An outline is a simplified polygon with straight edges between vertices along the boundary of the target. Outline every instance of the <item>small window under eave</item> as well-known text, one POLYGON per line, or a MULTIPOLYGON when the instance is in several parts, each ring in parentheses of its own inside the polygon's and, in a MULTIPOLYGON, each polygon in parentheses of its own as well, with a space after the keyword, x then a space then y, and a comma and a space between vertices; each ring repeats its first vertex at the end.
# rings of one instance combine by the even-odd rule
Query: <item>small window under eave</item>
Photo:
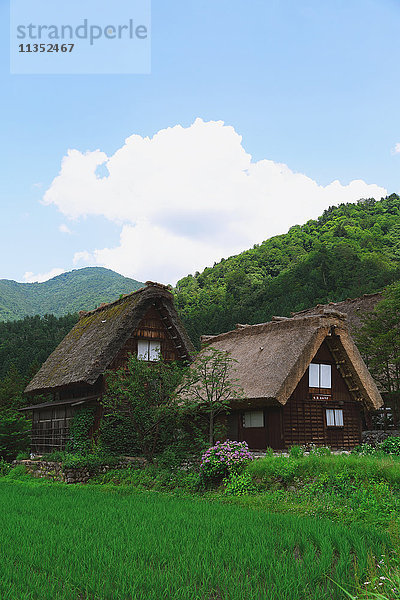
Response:
POLYGON ((139 360, 154 362, 160 360, 161 354, 161 342, 158 340, 138 340, 138 356, 139 360))
POLYGON ((309 387, 312 388, 327 389, 331 389, 332 386, 331 365, 327 364, 315 363, 310 363, 309 368, 309 387))

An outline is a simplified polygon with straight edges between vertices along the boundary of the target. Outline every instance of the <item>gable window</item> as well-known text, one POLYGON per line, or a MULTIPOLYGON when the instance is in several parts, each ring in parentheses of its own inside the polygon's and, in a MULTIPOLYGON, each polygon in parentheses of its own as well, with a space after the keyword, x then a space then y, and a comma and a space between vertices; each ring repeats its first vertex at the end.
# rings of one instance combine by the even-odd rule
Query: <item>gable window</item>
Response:
POLYGON ((323 364, 311 363, 309 366, 309 387, 316 388, 331 389, 331 365, 323 364))
POLYGON ((344 426, 343 415, 343 410, 341 409, 326 409, 326 421, 327 427, 342 427, 344 426))
POLYGON ((262 410, 256 411, 246 411, 243 416, 243 428, 249 428, 264 427, 264 414, 262 410))
POLYGON ((156 340, 138 340, 138 359, 146 361, 156 361, 160 359, 161 355, 161 342, 156 340))

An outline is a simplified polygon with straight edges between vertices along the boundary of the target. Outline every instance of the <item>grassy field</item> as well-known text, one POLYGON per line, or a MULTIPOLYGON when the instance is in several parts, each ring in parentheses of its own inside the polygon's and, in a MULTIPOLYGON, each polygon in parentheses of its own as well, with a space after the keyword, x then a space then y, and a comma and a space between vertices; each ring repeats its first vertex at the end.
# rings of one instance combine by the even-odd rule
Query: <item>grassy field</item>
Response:
POLYGON ((256 510, 193 496, 180 496, 154 491, 102 486, 75 486, 25 479, 15 480, 0 477, 0 600, 228 600, 332 600, 346 597, 332 580, 351 590, 355 582, 363 580, 373 559, 387 554, 391 544, 389 535, 371 525, 338 523, 324 517, 300 517, 295 514, 278 514, 264 509, 256 510))

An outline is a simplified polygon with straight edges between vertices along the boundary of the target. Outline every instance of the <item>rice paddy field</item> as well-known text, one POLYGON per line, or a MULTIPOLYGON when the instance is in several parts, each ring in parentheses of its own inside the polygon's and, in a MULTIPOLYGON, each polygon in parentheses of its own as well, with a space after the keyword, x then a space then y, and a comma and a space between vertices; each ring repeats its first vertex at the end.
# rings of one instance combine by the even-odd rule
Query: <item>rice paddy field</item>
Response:
POLYGON ((373 556, 385 555, 390 550, 390 539, 384 531, 362 524, 342 524, 323 517, 300 517, 294 514, 282 514, 191 496, 182 496, 153 491, 90 485, 69 486, 57 483, 1 478, 0 483, 0 600, 232 600, 332 600, 346 597, 336 583, 348 589, 365 577, 373 556))

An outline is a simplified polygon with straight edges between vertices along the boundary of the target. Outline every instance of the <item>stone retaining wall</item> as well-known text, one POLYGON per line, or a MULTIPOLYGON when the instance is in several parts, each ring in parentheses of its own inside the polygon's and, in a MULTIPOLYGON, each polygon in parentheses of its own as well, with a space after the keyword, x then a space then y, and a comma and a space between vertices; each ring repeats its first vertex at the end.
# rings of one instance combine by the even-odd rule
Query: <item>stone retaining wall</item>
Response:
POLYGON ((67 483, 86 483, 92 476, 105 473, 110 470, 114 469, 125 468, 131 466, 139 468, 143 467, 146 462, 142 457, 128 458, 114 465, 105 465, 96 468, 90 467, 63 468, 61 462, 53 462, 37 460, 17 460, 13 461, 13 465, 21 464, 25 466, 28 473, 35 477, 57 480, 67 483))
POLYGON ((400 436, 400 430, 368 430, 362 432, 362 443, 367 443, 375 447, 376 446, 390 436, 400 436))

